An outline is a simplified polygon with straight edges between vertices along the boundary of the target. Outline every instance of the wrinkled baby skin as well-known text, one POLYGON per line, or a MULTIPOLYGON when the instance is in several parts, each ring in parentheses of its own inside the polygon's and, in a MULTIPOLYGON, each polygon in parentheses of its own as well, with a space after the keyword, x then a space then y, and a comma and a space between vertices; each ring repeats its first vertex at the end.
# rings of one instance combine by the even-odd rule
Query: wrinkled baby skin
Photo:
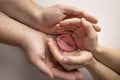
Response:
POLYGON ((58 48, 55 40, 51 38, 51 40, 49 37, 48 42, 49 48, 51 52, 51 53, 56 61, 58 61, 64 68, 65 69, 68 71, 74 70, 78 70, 76 69, 80 68, 84 66, 86 66, 90 63, 88 62, 91 61, 92 56, 90 52, 86 51, 81 51, 77 50, 72 52, 64 52, 62 51, 58 48), (71 64, 71 61, 69 65, 69 62, 68 64, 69 61, 67 63, 65 60, 65 59, 69 59, 68 60, 73 61, 73 64, 71 64), (79 63, 77 62, 78 63, 75 62, 74 64, 74 59, 75 61, 77 57, 78 61, 80 61, 79 63), (77 64, 79 65, 76 65, 77 64))
POLYGON ((77 50, 77 46, 74 40, 70 35, 64 34, 59 36, 56 38, 56 40, 57 44, 60 49, 61 50, 65 52, 69 52, 76 51, 77 50))
MULTIPOLYGON (((57 40, 57 44, 59 48, 59 49, 68 54, 69 57, 69 53, 73 51, 78 51, 79 49, 82 50, 87 50, 85 49, 91 50, 92 46, 95 46, 93 45, 95 41, 93 41, 95 40, 90 37, 92 36, 93 38, 93 34, 92 33, 96 31, 94 30, 99 31, 100 31, 100 28, 99 28, 92 24, 82 19, 83 20, 77 19, 71 19, 64 21, 64 26, 62 21, 62 27, 61 25, 59 26, 63 28, 61 29, 59 28, 57 32, 60 32, 57 34, 61 34, 61 35, 57 37, 56 42, 57 40), (67 32, 67 36, 66 34, 67 32), (76 45, 78 46, 75 46, 76 45)), ((75 65, 73 68, 73 66, 69 66, 61 63, 61 64, 64 68, 68 70, 68 69, 70 70, 75 69, 75 65)))
MULTIPOLYGON (((65 57, 66 56, 76 56, 77 54, 75 53, 79 52, 76 50, 78 49, 76 44, 74 40, 71 36, 71 35, 66 34, 62 34, 62 35, 57 36, 56 40, 57 46, 62 52, 63 50, 63 54, 61 54, 65 57)), ((71 66, 64 64, 60 62, 59 62, 64 68, 65 69, 68 71, 74 70, 79 68, 81 66, 76 66, 72 65, 74 66, 71 65, 71 66)))

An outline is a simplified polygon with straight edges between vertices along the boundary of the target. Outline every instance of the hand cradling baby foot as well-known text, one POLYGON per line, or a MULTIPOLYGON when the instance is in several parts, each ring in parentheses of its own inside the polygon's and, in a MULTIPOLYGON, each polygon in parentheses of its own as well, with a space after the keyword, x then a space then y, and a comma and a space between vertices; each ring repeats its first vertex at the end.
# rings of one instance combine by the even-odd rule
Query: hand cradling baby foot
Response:
MULTIPOLYGON (((78 54, 75 54, 79 52, 77 52, 78 50, 78 48, 76 43, 73 37, 72 38, 72 34, 76 27, 77 30, 77 26, 71 27, 72 26, 67 26, 70 27, 72 28, 68 28, 67 30, 67 27, 65 29, 64 26, 61 25, 59 26, 60 30, 59 28, 56 32, 59 34, 56 38, 56 47, 59 47, 57 48, 61 50, 59 51, 62 51, 61 55, 62 53, 62 56, 66 57, 67 56, 75 56, 78 54), (64 31, 63 29, 64 27, 64 31), (62 30, 61 28, 62 27, 62 30)), ((65 69, 69 71, 74 70, 80 68, 80 66, 68 65, 65 64, 59 61, 58 61, 65 69)))
POLYGON ((85 40, 86 36, 88 39, 88 35, 86 34, 90 34, 86 31, 88 30, 85 28, 86 26, 91 27, 96 31, 99 32, 101 30, 100 27, 99 27, 96 25, 89 22, 84 19, 73 18, 71 19, 67 19, 63 21, 61 21, 59 27, 58 27, 56 32, 61 35, 57 36, 56 41, 59 48, 63 51, 68 52, 75 51, 79 49, 80 50, 86 50, 86 49, 84 45, 85 40), (89 25, 86 25, 87 24, 89 25))
MULTIPOLYGON (((83 24, 86 24, 84 23, 89 24, 88 22, 82 19, 72 18, 74 19, 67 19, 61 22, 60 23, 58 28, 57 29, 58 34, 60 34, 56 39, 57 47, 59 47, 59 48, 63 53, 61 54, 65 57, 66 56, 76 56, 78 55, 73 53, 78 53, 81 49, 81 51, 83 50, 87 50, 84 44, 85 42, 85 40, 84 40, 87 35, 86 32, 87 34, 86 30, 87 31, 85 27, 87 26, 83 24), (66 54, 65 56, 63 55, 66 54)), ((73 70, 81 67, 80 66, 72 65, 74 66, 66 65, 63 63, 58 62, 67 70, 73 70)), ((99 32, 100 30, 101 29, 97 26, 91 23, 90 23, 94 29, 94 30, 99 32)))

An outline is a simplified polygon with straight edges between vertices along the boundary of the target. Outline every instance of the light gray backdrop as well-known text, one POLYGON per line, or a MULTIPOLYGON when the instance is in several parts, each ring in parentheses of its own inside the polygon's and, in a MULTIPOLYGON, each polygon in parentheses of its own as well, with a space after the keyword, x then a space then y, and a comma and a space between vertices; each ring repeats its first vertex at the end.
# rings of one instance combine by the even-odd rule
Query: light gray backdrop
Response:
MULTIPOLYGON (((120 0, 33 0, 40 5, 45 7, 48 6, 55 4, 61 3, 75 6, 86 11, 87 12, 93 15, 99 19, 99 23, 97 23, 101 26, 102 30, 99 34, 99 43, 102 45, 113 48, 120 48, 120 13, 120 0)), ((51 80, 46 76, 42 74, 36 69, 29 64, 24 56, 24 53, 18 48, 5 45, 1 44, 0 45, 0 80, 51 80)), ((90 74, 85 69, 81 69, 81 71, 84 76, 84 80, 94 80, 90 74)))

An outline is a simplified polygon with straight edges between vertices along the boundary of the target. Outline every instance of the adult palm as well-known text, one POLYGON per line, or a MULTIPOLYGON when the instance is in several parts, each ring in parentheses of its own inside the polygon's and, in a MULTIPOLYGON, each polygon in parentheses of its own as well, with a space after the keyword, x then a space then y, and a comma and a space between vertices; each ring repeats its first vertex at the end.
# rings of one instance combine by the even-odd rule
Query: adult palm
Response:
POLYGON ((78 71, 77 70, 75 71, 68 72, 63 69, 59 63, 58 65, 58 62, 54 60, 54 59, 50 53, 47 46, 47 42, 46 38, 47 40, 47 35, 44 34, 38 31, 36 31, 32 33, 28 38, 24 45, 24 48, 23 48, 26 53, 26 55, 28 59, 35 67, 44 73, 48 75, 53 78, 53 77, 70 80, 73 79, 71 80, 81 79, 81 73, 78 71))

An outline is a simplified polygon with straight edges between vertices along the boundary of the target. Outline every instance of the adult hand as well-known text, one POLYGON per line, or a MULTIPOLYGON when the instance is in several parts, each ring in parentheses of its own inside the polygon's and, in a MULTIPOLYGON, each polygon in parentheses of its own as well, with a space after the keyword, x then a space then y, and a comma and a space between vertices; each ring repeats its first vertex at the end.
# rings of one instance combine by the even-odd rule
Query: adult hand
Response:
POLYGON ((44 73, 48 75, 53 78, 54 77, 67 80, 72 80, 70 79, 74 80, 78 79, 80 80, 81 78, 81 73, 76 70, 77 71, 74 71, 68 72, 63 69, 53 58, 49 52, 47 46, 47 36, 44 34, 40 32, 35 31, 35 32, 30 33, 30 34, 26 39, 26 41, 24 41, 24 45, 23 45, 24 47, 23 48, 26 53, 26 55, 29 61, 38 69, 44 73))
POLYGON ((86 49, 92 51, 92 52, 96 50, 98 46, 98 37, 96 32, 93 28, 93 26, 97 26, 90 23, 89 22, 84 20, 83 18, 81 21, 81 25, 83 25, 79 27, 81 28, 76 29, 73 34, 72 36, 73 36, 75 40, 79 47, 79 48, 86 49))
POLYGON ((85 67, 91 65, 91 61, 93 60, 92 54, 90 52, 86 51, 82 51, 68 52, 64 52, 60 50, 59 49, 56 44, 56 42, 52 39, 48 39, 49 42, 48 43, 50 50, 55 59, 56 60, 61 64, 68 70, 70 70, 80 68, 84 66, 85 67))
POLYGON ((97 19, 89 14, 81 10, 74 7, 61 4, 56 4, 58 5, 54 5, 50 7, 41 9, 42 15, 41 14, 42 20, 38 19, 40 18, 38 17, 37 21, 40 21, 37 23, 41 23, 42 27, 38 27, 39 30, 48 34, 52 34, 52 35, 57 33, 55 32, 56 26, 55 25, 59 23, 61 21, 65 19, 71 18, 74 17, 80 18, 84 18, 92 23, 97 23, 97 19))
POLYGON ((52 26, 54 26, 64 19, 73 17, 84 18, 89 21, 93 23, 97 23, 97 19, 83 11, 78 9, 71 6, 68 6, 61 4, 54 5, 50 7, 44 8, 42 8, 31 0, 0 0, 0 11, 13 18, 16 20, 17 20, 31 27, 41 31, 50 35, 52 35, 56 34, 55 29, 57 28, 52 26))
MULTIPOLYGON (((72 72, 69 73, 64 71, 60 69, 60 71, 56 66, 56 64, 54 64, 55 60, 53 60, 54 62, 48 63, 48 61, 51 62, 48 60, 46 60, 50 57, 46 55, 50 54, 45 51, 47 51, 46 44, 47 44, 46 40, 47 36, 44 34, 40 32, 30 28, 27 26, 25 26, 25 25, 18 22, 12 19, 7 16, 0 14, 0 25, 1 23, 0 28, 0 42, 12 45, 18 46, 22 48, 26 52, 26 56, 31 63, 38 69, 44 73, 50 76, 50 77, 54 77, 52 76, 63 79, 67 79, 67 80, 71 78, 71 79, 75 80, 75 78, 78 79, 80 78, 81 79, 79 75, 81 75, 79 71, 79 74, 78 71, 72 72), (50 65, 51 63, 52 65, 52 66, 50 65), (65 75, 67 76, 64 76, 65 75)), ((60 65, 57 65, 58 66, 60 65)))
POLYGON ((87 50, 85 49, 92 51, 94 51, 98 46, 98 39, 96 31, 100 31, 101 30, 98 26, 87 21, 83 19, 73 18, 74 19, 69 19, 62 21, 60 27, 64 28, 60 30, 62 31, 60 32, 65 33, 70 33, 71 35, 74 39, 76 43, 81 50, 87 50))
POLYGON ((46 46, 45 42, 46 44, 45 39, 47 36, 46 35, 40 32, 36 32, 38 31, 34 32, 36 31, 33 32, 32 31, 28 37, 27 35, 25 40, 24 38, 24 42, 22 46, 22 47, 26 54, 25 54, 29 61, 42 72, 50 76, 51 77, 53 77, 53 75, 51 71, 48 67, 49 66, 45 66, 47 65, 43 62, 46 60, 45 49, 45 44, 46 46))
POLYGON ((50 7, 44 8, 42 8, 31 0, 0 0, 0 11, 4 13, 12 18, 21 22, 24 23, 24 24, 41 31, 48 34, 52 35, 56 34, 55 29, 57 28, 52 26, 54 26, 60 22, 61 21, 67 18, 75 17, 80 18, 84 18, 89 21, 93 23, 97 23, 97 19, 85 12, 81 10, 71 6, 68 6, 61 4, 54 5, 50 7))

